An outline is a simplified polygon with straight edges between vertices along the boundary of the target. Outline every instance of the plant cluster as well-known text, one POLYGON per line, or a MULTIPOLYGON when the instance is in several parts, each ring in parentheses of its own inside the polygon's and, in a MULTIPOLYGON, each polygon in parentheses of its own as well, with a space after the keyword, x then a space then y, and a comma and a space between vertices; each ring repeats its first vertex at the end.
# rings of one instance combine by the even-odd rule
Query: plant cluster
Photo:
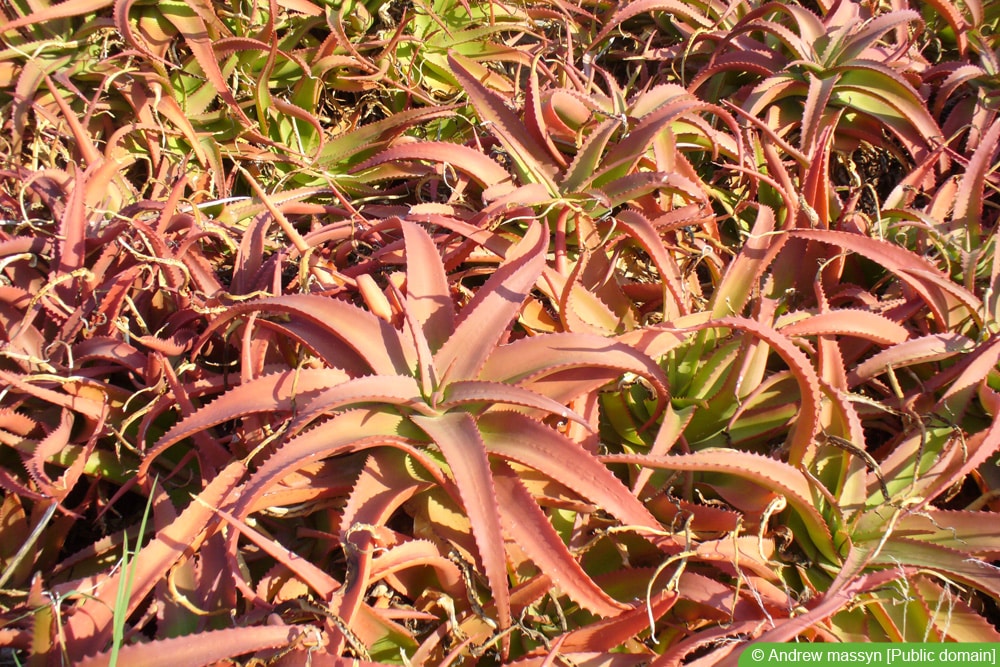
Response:
POLYGON ((1000 255, 997 251, 1000 149, 1000 5, 979 0, 763 2, 757 0, 515 1, 210 0, 0 2, 0 137, 0 662, 36 665, 482 665, 619 667, 732 664, 750 641, 1000 641, 1000 419, 1000 255))

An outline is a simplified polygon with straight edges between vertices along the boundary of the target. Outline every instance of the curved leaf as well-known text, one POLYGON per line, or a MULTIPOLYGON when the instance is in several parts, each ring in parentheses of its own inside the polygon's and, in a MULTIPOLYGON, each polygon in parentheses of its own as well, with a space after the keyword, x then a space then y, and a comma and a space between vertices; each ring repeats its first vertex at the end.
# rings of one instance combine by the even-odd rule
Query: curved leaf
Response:
POLYGON ((506 533, 551 580, 568 596, 584 608, 598 615, 606 617, 614 616, 631 607, 615 600, 600 588, 586 573, 569 551, 518 476, 506 463, 499 463, 495 471, 494 480, 501 517, 506 533))
POLYGON ((449 465, 472 528, 480 559, 496 603, 501 631, 511 626, 510 590, 506 570, 505 548, 500 519, 500 508, 483 440, 471 416, 464 413, 449 413, 435 417, 414 416, 412 420, 437 444, 449 465))
POLYGON ((804 523, 811 539, 822 555, 832 563, 839 562, 826 521, 816 508, 809 479, 799 470, 781 461, 760 455, 731 449, 708 449, 688 454, 661 456, 625 455, 602 455, 601 460, 610 463, 623 463, 669 470, 708 472, 717 472, 752 481, 784 497, 804 523))
POLYGON ((524 302, 544 268, 547 239, 538 223, 531 223, 522 240, 510 250, 504 263, 495 271, 461 312, 454 333, 435 355, 434 362, 439 372, 452 381, 476 378, 524 302))
POLYGON ((297 400, 305 400, 314 392, 346 382, 351 378, 338 369, 304 369, 299 371, 286 371, 259 377, 233 388, 176 424, 160 438, 154 446, 147 451, 139 469, 140 478, 146 476, 154 459, 166 449, 184 439, 204 430, 228 421, 263 412, 291 412, 297 400))

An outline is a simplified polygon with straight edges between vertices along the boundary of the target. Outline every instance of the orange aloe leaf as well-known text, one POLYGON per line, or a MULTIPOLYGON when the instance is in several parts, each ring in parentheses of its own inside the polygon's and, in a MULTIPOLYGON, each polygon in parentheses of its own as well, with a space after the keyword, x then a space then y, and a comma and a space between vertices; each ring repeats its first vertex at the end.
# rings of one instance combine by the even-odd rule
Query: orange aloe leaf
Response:
POLYGON ((657 620, 677 603, 680 597, 675 591, 664 591, 656 596, 649 607, 644 603, 621 612, 615 616, 591 623, 562 635, 564 651, 581 652, 609 651, 618 647, 642 632, 650 629, 650 617, 657 620))
POLYGON ((234 462, 221 471, 173 522, 157 532, 156 536, 139 551, 129 567, 112 575, 97 575, 72 583, 77 590, 94 590, 93 594, 82 601, 73 614, 65 620, 67 643, 73 646, 78 655, 103 650, 111 632, 111 625, 120 578, 127 576, 132 585, 128 609, 120 613, 131 614, 157 584, 163 581, 168 570, 190 550, 196 552, 217 519, 213 509, 224 505, 246 470, 241 462, 234 462))
MULTIPOLYGON (((490 454, 531 467, 572 490, 588 502, 599 504, 603 509, 627 526, 641 527, 659 534, 663 529, 659 522, 617 477, 581 446, 554 430, 524 415, 508 412, 494 412, 481 416, 478 421, 479 431, 490 454)), ((679 550, 679 546, 674 537, 659 541, 671 551, 679 550)))
MULTIPOLYGON (((324 359, 333 366, 351 368, 361 361, 368 368, 378 374, 391 375, 407 371, 409 364, 407 360, 409 351, 404 348, 405 340, 390 325, 364 310, 345 302, 323 296, 310 294, 292 294, 229 305, 224 313, 212 320, 203 335, 202 340, 234 318, 247 313, 287 314, 294 318, 289 322, 277 323, 295 333, 297 321, 306 323, 304 330, 317 333, 316 338, 328 337, 336 339, 337 349, 342 349, 346 358, 324 359)), ((313 337, 304 337, 300 340, 309 347, 313 344, 313 337)), ((316 345, 327 345, 321 341, 316 345)))
POLYGON ((527 297, 545 266, 545 254, 548 240, 539 223, 532 223, 525 232, 523 239, 510 249, 504 262, 498 267, 461 312, 453 334, 435 355, 434 362, 437 369, 450 380, 472 379, 477 376, 527 297))
POLYGON ((848 385, 852 387, 891 369, 898 369, 917 364, 942 360, 972 351, 976 347, 974 341, 959 333, 949 333, 932 334, 904 341, 880 351, 856 366, 848 375, 848 385))
POLYGON ((146 477, 154 459, 166 449, 182 440, 211 427, 241 417, 257 413, 292 412, 297 397, 300 402, 318 391, 334 385, 338 385, 350 379, 344 372, 338 369, 303 369, 298 371, 285 371, 259 377, 235 387, 210 403, 181 420, 162 436, 154 446, 147 451, 139 470, 139 477, 146 477))
POLYGON ((641 214, 637 211, 627 209, 617 214, 616 218, 619 224, 652 258, 662 280, 665 284, 676 305, 676 311, 682 315, 687 314, 688 310, 685 301, 685 292, 680 271, 676 261, 665 251, 663 242, 653 225, 641 214))
POLYGON ((884 345, 900 344, 909 338, 909 332, 901 325, 880 314, 857 308, 847 308, 816 313, 782 326, 778 329, 782 334, 790 336, 820 336, 837 335, 858 337, 884 345))
POLYGON ((512 187, 510 174, 498 163, 482 152, 464 145, 440 141, 422 141, 416 142, 401 143, 384 150, 351 169, 355 173, 383 163, 411 160, 432 162, 451 167, 470 176, 484 188, 495 187, 497 192, 501 191, 498 186, 507 183, 512 187))
POLYGON ((518 386, 505 383, 470 380, 450 382, 445 389, 443 397, 436 405, 438 409, 447 411, 459 406, 479 403, 491 406, 499 404, 514 405, 531 408, 560 416, 565 419, 571 419, 589 428, 588 422, 581 416, 560 402, 543 395, 518 386))
POLYGON ((437 248, 429 234, 422 227, 404 220, 401 224, 404 236, 407 266, 406 291, 407 310, 420 326, 432 352, 438 351, 454 331, 455 311, 445 270, 437 248))
POLYGON ((470 522, 479 557, 496 604, 500 631, 511 626, 510 590, 507 575, 504 543, 497 495, 483 439, 472 417, 465 413, 450 413, 434 417, 413 416, 411 420, 437 444, 449 465, 463 505, 470 522))
POLYGON ((712 312, 714 317, 721 317, 731 312, 742 313, 753 289, 762 274, 766 270, 788 238, 782 234, 773 234, 775 222, 774 212, 770 207, 762 205, 758 207, 757 217, 752 230, 736 258, 729 264, 712 298, 712 312))
POLYGON ((600 616, 612 617, 631 607, 613 599, 590 578, 572 555, 536 502, 514 471, 505 463, 499 463, 494 472, 494 480, 502 523, 509 538, 519 546, 543 573, 547 575, 561 591, 582 607, 600 616))
POLYGON ((929 261, 903 248, 888 242, 854 233, 829 230, 795 229, 788 232, 789 237, 806 239, 834 245, 859 254, 885 267, 918 292, 934 313, 942 328, 954 329, 962 318, 971 316, 978 321, 981 304, 977 297, 950 279, 929 261))
MULTIPOLYGON (((126 645, 118 651, 118 665, 142 665, 146 667, 202 667, 261 650, 290 646, 304 640, 319 643, 322 636, 320 630, 314 626, 260 625, 207 631, 192 635, 159 639, 151 642, 126 645)), ((75 664, 79 667, 104 667, 109 664, 110 652, 84 658, 75 664)))
POLYGON ((549 157, 546 150, 534 141, 527 129, 515 113, 507 107, 499 96, 485 87, 474 74, 467 59, 456 52, 450 51, 448 57, 448 62, 452 72, 464 89, 482 122, 489 125, 490 130, 504 146, 513 159, 516 167, 525 182, 540 183, 545 185, 550 196, 557 196, 559 192, 555 182, 557 167, 549 157))
POLYGON ((826 521, 816 508, 810 480, 803 472, 784 462, 757 454, 736 450, 707 449, 697 452, 664 456, 624 455, 606 455, 599 458, 607 463, 623 463, 668 470, 707 472, 717 472, 754 482, 774 493, 783 496, 802 520, 813 543, 822 555, 832 563, 839 562, 826 521))
POLYGON ((563 403, 601 387, 629 371, 648 379, 663 401, 668 396, 667 379, 661 368, 649 357, 630 345, 596 335, 584 333, 553 333, 540 336, 522 338, 497 348, 486 362, 480 374, 481 379, 500 382, 515 383, 563 403))
POLYGON ((12 20, 0 26, 0 34, 22 27, 39 24, 64 18, 69 18, 94 13, 111 5, 114 0, 65 0, 65 1, 38 9, 30 14, 12 20))

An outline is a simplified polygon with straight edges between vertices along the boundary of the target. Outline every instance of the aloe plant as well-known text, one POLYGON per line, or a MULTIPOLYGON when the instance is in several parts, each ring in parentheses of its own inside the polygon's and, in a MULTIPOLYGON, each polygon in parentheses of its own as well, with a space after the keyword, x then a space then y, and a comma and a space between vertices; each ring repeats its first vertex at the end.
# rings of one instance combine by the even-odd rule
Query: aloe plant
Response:
MULTIPOLYGON (((404 450, 423 471, 402 473, 414 490, 424 490, 429 504, 420 512, 438 534, 449 535, 456 529, 435 516, 434 506, 454 507, 466 515, 465 533, 454 546, 482 565, 495 604, 496 622, 502 632, 512 624, 505 540, 510 539, 578 605, 606 617, 624 612, 630 604, 610 597, 580 568, 523 483, 512 477, 510 465, 529 466, 586 500, 608 509, 624 523, 659 531, 659 524, 590 453, 541 420, 549 415, 593 427, 587 419, 567 408, 566 403, 625 372, 641 374, 664 392, 662 372, 646 357, 619 343, 584 334, 550 334, 504 342, 506 330, 541 273, 546 240, 537 224, 529 227, 523 240, 510 248, 504 262, 461 311, 455 312, 444 269, 431 237, 416 224, 402 222, 408 269, 399 289, 390 282, 387 294, 369 289, 363 292, 372 311, 315 295, 283 296, 233 306, 211 324, 209 334, 241 315, 254 313, 257 324, 292 337, 316 353, 326 368, 303 368, 249 380, 180 421, 152 449, 140 468, 140 475, 156 468, 162 452, 206 428, 256 413, 278 411, 290 415, 274 451, 249 477, 240 500, 229 512, 241 522, 282 478, 318 458, 384 445, 404 450), (264 320, 269 314, 286 314, 286 322, 264 320), (330 322, 351 321, 349 328, 331 327, 330 322)), ((349 553, 369 554, 375 534, 353 543, 353 530, 373 531, 408 494, 381 508, 375 524, 345 517, 339 533, 349 553)), ((346 582, 326 604, 349 625, 357 616, 365 581, 346 582)), ((383 503, 363 474, 347 503, 363 516, 371 503, 383 503)), ((247 432, 245 448, 257 439, 247 432)))
POLYGON ((997 343, 997 7, 980 1, 903 3, 644 0, 629 3, 365 2, 198 3, 73 0, 5 5, 0 14, 0 110, 7 140, 0 183, 0 648, 24 664, 204 664, 243 659, 250 664, 632 665, 732 664, 749 641, 996 641, 997 559, 997 343))

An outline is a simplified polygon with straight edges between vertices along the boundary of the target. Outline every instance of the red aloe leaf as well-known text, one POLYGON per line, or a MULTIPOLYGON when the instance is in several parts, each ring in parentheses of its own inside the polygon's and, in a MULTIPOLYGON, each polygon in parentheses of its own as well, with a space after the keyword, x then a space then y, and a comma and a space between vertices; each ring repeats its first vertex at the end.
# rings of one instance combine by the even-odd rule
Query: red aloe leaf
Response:
POLYGON ((966 550, 946 547, 940 545, 892 535, 871 558, 872 565, 884 565, 892 568, 901 567, 912 567, 939 573, 948 579, 985 592, 994 597, 1000 596, 1000 573, 994 565, 987 561, 970 556, 966 550))
POLYGON ((316 166, 329 168, 367 151, 371 151, 383 145, 391 139, 393 133, 399 133, 411 125, 442 116, 452 115, 455 105, 409 109, 395 113, 384 119, 367 124, 329 140, 317 157, 316 166))
POLYGON ((384 526, 394 511, 420 490, 427 488, 430 484, 416 479, 408 472, 402 455, 392 451, 384 452, 369 456, 356 481, 342 513, 339 533, 342 542, 346 542, 355 526, 378 527, 384 526))
POLYGON ((550 285, 553 291, 558 291, 559 295, 558 310, 565 329, 574 333, 589 333, 603 336, 615 332, 621 324, 621 318, 602 300, 600 295, 584 286, 580 277, 588 263, 594 259, 593 255, 585 256, 577 261, 570 275, 564 279, 558 271, 544 271, 545 282, 550 285))
POLYGON ((111 621, 116 608, 116 597, 121 577, 128 577, 132 585, 128 608, 119 612, 131 614, 158 582, 162 582, 168 570, 185 554, 196 551, 217 518, 212 508, 222 506, 246 471, 242 463, 234 462, 219 473, 173 522, 157 532, 153 540, 142 548, 128 567, 111 576, 99 575, 72 584, 78 590, 91 590, 96 592, 84 600, 72 615, 64 621, 67 642, 79 656, 103 649, 111 631, 111 621))
POLYGON ((804 523, 812 541, 823 556, 833 563, 839 562, 826 521, 815 506, 810 481, 803 472, 785 462, 745 451, 708 449, 692 453, 666 456, 616 455, 601 456, 601 460, 610 463, 624 463, 670 470, 709 472, 717 472, 752 481, 785 498, 804 523))
MULTIPOLYGON (((96 172, 102 169, 109 169, 112 175, 117 170, 113 164, 105 164, 101 153, 94 143, 89 132, 83 126, 76 114, 63 98, 62 93, 55 85, 50 76, 46 73, 45 78, 48 87, 68 126, 88 172, 96 172)), ((84 192, 91 197, 84 197, 92 203, 97 197, 103 197, 106 193, 95 188, 93 192, 84 192)), ((87 191, 92 190, 88 186, 87 191)))
POLYGON ((781 356, 795 377, 800 389, 800 417, 797 421, 790 437, 788 460, 793 465, 798 465, 809 460, 815 447, 814 438, 819 426, 819 412, 821 392, 819 378, 808 358, 790 339, 772 328, 754 320, 740 317, 725 317, 702 324, 689 327, 689 331, 710 328, 731 327, 751 334, 767 344, 781 356))
POLYGON ((606 617, 617 616, 622 610, 632 608, 613 599, 590 578, 571 554, 536 502, 515 473, 506 463, 499 463, 493 475, 501 517, 506 533, 527 555, 562 591, 582 607, 600 616, 606 617))
POLYGON ((955 318, 963 315, 954 311, 956 306, 963 307, 971 315, 976 318, 982 306, 977 297, 952 281, 929 261, 903 248, 887 242, 853 233, 828 230, 795 229, 788 232, 789 236, 831 244, 859 254, 881 265, 898 276, 922 296, 943 328, 952 329, 955 325, 955 318))
POLYGON ((524 120, 527 131, 537 145, 543 146, 547 149, 548 155, 561 167, 566 167, 566 161, 564 157, 555 146, 545 124, 546 119, 542 108, 537 69, 539 55, 532 61, 525 93, 524 120))
POLYGON ((984 136, 967 164, 957 189, 957 195, 954 202, 953 226, 977 231, 980 227, 984 201, 984 187, 994 165, 994 159, 1000 146, 1000 123, 993 123, 984 136))
MULTIPOLYGON (((941 456, 922 481, 930 482, 924 490, 925 504, 958 483, 1000 449, 1000 404, 1000 396, 987 387, 985 380, 981 379, 976 382, 980 388, 979 397, 984 406, 993 419, 987 429, 978 432, 967 438, 959 432, 962 442, 960 446, 953 447, 953 451, 959 451, 962 456, 941 456), (934 470, 943 463, 947 465, 936 475, 934 470)), ((957 396, 957 401, 951 391, 956 387, 962 387, 962 375, 935 406, 937 414, 961 414, 971 396, 971 387, 957 396), (946 405, 951 411, 943 410, 946 405)), ((995 368, 1000 345, 989 345, 991 354, 985 356, 991 361, 991 369, 995 368)), ((986 360, 981 356, 969 366, 975 370, 976 362, 980 362, 984 366, 986 360)), ((983 378, 985 373, 977 377, 983 378)))
POLYGON ((341 384, 324 388, 304 400, 300 411, 295 416, 292 432, 296 432, 321 414, 328 414, 347 406, 363 403, 377 403, 381 405, 392 405, 412 409, 423 414, 431 415, 435 412, 428 406, 421 395, 419 386, 413 377, 394 375, 392 376, 368 376, 349 380, 341 384))
POLYGON ((433 476, 440 485, 447 486, 447 480, 441 476, 440 466, 429 460, 427 456, 411 446, 406 418, 383 411, 358 409, 339 414, 317 426, 288 440, 257 469, 248 481, 231 514, 241 518, 258 505, 259 499, 275 485, 290 474, 315 461, 339 454, 359 451, 383 445, 397 448, 408 453, 433 476))
POLYGON ((770 207, 761 205, 758 209, 757 217, 752 231, 737 256, 729 265, 712 298, 712 312, 714 317, 721 317, 731 312, 742 313, 754 286, 786 241, 787 237, 782 234, 773 234, 775 222, 774 212, 770 207))
POLYGON ((59 243, 59 256, 58 273, 63 275, 70 274, 84 265, 87 222, 85 202, 87 185, 98 165, 97 163, 83 171, 77 169, 74 185, 69 195, 65 210, 60 222, 59 243))
POLYGON ((511 625, 510 592, 507 576, 504 542, 499 515, 500 509, 483 439, 470 415, 463 413, 450 413, 433 418, 417 416, 411 418, 437 444, 449 465, 472 529, 480 559, 495 600, 501 631, 511 625))
POLYGON ((703 83, 711 79, 720 72, 727 71, 736 71, 742 73, 757 75, 762 78, 766 78, 774 73, 782 70, 787 64, 787 60, 781 52, 776 50, 763 51, 754 49, 746 49, 733 52, 716 53, 711 63, 702 68, 688 86, 689 91, 696 92, 703 83))
POLYGON ((642 604, 620 613, 613 617, 600 620, 571 631, 565 634, 563 646, 565 651, 583 652, 608 651, 618 647, 642 632, 650 629, 650 617, 657 620, 677 603, 680 596, 674 591, 664 591, 654 598, 651 605, 642 604))
MULTIPOLYGON (((462 572, 455 563, 441 555, 435 545, 427 540, 416 539, 405 542, 384 550, 372 562, 371 581, 374 582, 410 568, 428 566, 434 568, 442 589, 455 600, 460 600, 468 594, 464 584, 462 572)), ((414 597, 425 592, 420 590, 414 597)))
MULTIPOLYGON (((860 28, 848 35, 842 45, 829 44, 829 49, 839 47, 839 52, 836 56, 839 62, 847 62, 863 56, 865 50, 874 44, 887 32, 898 26, 909 23, 922 21, 919 12, 911 10, 897 10, 888 12, 864 22, 860 28)), ((828 51, 824 51, 823 57, 827 57, 828 51)))
MULTIPOLYGON (((889 584, 899 579, 901 572, 897 566, 886 569, 858 576, 857 572, 847 568, 843 569, 828 591, 820 598, 811 604, 805 613, 785 620, 772 629, 757 637, 757 642, 789 642, 857 600, 862 594, 889 584)), ((738 663, 734 658, 721 664, 727 667, 733 667, 738 663)), ((902 571, 908 575, 912 571, 907 568, 902 571)))
MULTIPOLYGON (((354 358, 347 358, 342 365, 337 359, 326 359, 331 365, 340 367, 354 365, 361 359, 374 373, 386 375, 409 372, 408 351, 404 346, 405 339, 390 325, 364 310, 345 302, 318 295, 308 294, 292 294, 231 305, 210 323, 203 335, 202 341, 230 320, 247 313, 258 312, 269 314, 285 313, 313 324, 307 330, 316 331, 316 326, 324 335, 340 339, 354 354, 354 358)), ((294 332, 295 318, 289 323, 283 324, 294 332)), ((307 346, 311 340, 302 340, 307 346)))
POLYGON ((634 373, 648 379, 663 399, 667 396, 667 379, 661 368, 650 358, 632 346, 596 335, 583 333, 555 333, 519 339, 496 349, 483 367, 479 378, 498 382, 515 383, 565 404, 576 397, 599 388, 626 372, 634 373))
POLYGON ((505 260, 493 273, 462 311, 454 333, 435 355, 434 361, 437 369, 451 380, 473 379, 477 376, 527 297, 544 268, 547 239, 538 223, 532 223, 525 232, 523 239, 509 251, 505 260))
MULTIPOLYGON (((815 137, 810 137, 811 144, 806 144, 804 136, 802 149, 812 157, 802 182, 801 202, 805 202, 799 212, 804 212, 806 206, 811 208, 817 220, 801 226, 813 226, 828 229, 834 216, 831 210, 831 199, 836 197, 830 178, 830 153, 835 135, 834 130, 842 112, 842 110, 824 127, 817 126, 814 131, 820 134, 815 137)), ((809 94, 813 94, 813 86, 811 82, 809 94)), ((833 80, 824 78, 825 83, 833 80)), ((823 100, 824 106, 828 100, 823 100)))
POLYGON ((516 166, 520 170, 525 181, 541 183, 546 186, 551 196, 558 196, 558 189, 554 180, 557 167, 550 159, 545 150, 534 141, 527 129, 514 112, 508 108, 500 97, 485 87, 470 69, 465 57, 453 51, 448 56, 449 66, 469 97, 481 121, 490 124, 490 129, 512 157, 516 166))
MULTIPOLYGON (((0 26, 0 34, 22 27, 93 13, 105 8, 112 4, 112 0, 68 0, 51 6, 45 6, 25 16, 10 21, 0 26)), ((38 6, 35 2, 30 6, 38 6)))
POLYGON ((571 419, 589 428, 589 424, 584 418, 568 408, 562 403, 540 394, 518 386, 504 383, 483 381, 468 380, 449 383, 445 390, 443 398, 435 405, 438 409, 447 411, 455 407, 472 403, 484 403, 488 406, 499 404, 516 405, 535 409, 558 415, 565 419, 571 419))
POLYGON ((512 187, 510 174, 499 164, 481 151, 455 143, 432 141, 420 141, 395 145, 377 154, 350 170, 356 173, 380 164, 405 160, 419 160, 437 163, 449 166, 470 176, 484 188, 492 187, 507 183, 512 187))
POLYGON ((958 542, 962 545, 962 551, 979 557, 994 559, 1000 555, 1000 538, 992 521, 985 520, 989 515, 979 511, 964 511, 927 508, 918 513, 906 513, 900 517, 893 530, 893 535, 913 540, 946 546, 958 542))
MULTIPOLYGON (((594 186, 600 188, 627 175, 659 134, 669 125, 682 117, 700 112, 710 112, 716 114, 729 128, 734 136, 740 137, 740 130, 733 118, 720 107, 705 102, 692 95, 681 87, 671 85, 668 89, 675 93, 669 100, 642 118, 636 127, 631 130, 629 134, 608 151, 602 160, 600 169, 593 179, 594 186)), ((689 191, 681 187, 681 191, 689 191)))
MULTIPOLYGON (((44 467, 47 460, 60 452, 68 445, 73 423, 72 413, 63 408, 58 425, 48 433, 37 444, 24 462, 25 467, 30 476, 45 494, 56 497, 64 496, 74 485, 65 486, 62 490, 56 489, 44 467)), ((89 456, 77 457, 76 463, 82 467, 89 456)))
POLYGON ((73 344, 73 359, 77 365, 93 359, 99 359, 116 363, 133 372, 142 372, 146 364, 147 356, 140 352, 136 348, 120 339, 112 337, 96 337, 73 344))
POLYGON ((587 189, 594 176, 597 172, 606 148, 613 135, 621 129, 622 125, 617 119, 610 119, 603 122, 589 134, 565 172, 560 184, 563 192, 571 193, 587 189))
MULTIPOLYGON (((319 629, 313 626, 291 626, 282 624, 231 628, 201 632, 197 634, 156 640, 151 642, 126 645, 118 651, 118 665, 142 665, 146 667, 203 667, 261 650, 290 646, 305 640, 318 643, 321 637, 319 629)), ((109 651, 82 660, 76 663, 78 667, 107 667, 111 656, 109 651)))
MULTIPOLYGON (((101 422, 106 414, 107 406, 94 400, 84 397, 80 391, 68 383, 63 385, 63 392, 53 390, 37 386, 26 380, 26 376, 0 370, 0 378, 10 387, 15 387, 20 391, 60 407, 68 409, 81 414, 93 421, 101 422)), ((88 387, 91 385, 83 384, 88 387)))
POLYGON ((298 371, 286 371, 260 377, 235 387, 174 425, 147 453, 139 469, 140 477, 146 476, 153 460, 166 449, 186 438, 219 424, 255 413, 291 412, 297 398, 302 401, 314 392, 342 383, 350 379, 344 372, 337 369, 303 369, 298 371))
MULTIPOLYGON (((934 629, 935 633, 959 643, 968 642, 1000 642, 1000 634, 989 619, 963 599, 959 598, 954 600, 954 604, 949 603, 949 609, 944 619, 936 620, 934 629)), ((929 609, 936 605, 938 601, 947 599, 953 588, 948 584, 943 584, 925 577, 911 579, 912 590, 918 592, 925 602, 925 607, 929 609)))
POLYGON ((438 351, 454 331, 455 311, 445 270, 437 248, 429 234, 422 227, 404 220, 401 224, 405 240, 407 266, 406 291, 407 310, 420 325, 432 352, 438 351))
MULTIPOLYGON (((478 421, 479 429, 486 447, 491 454, 531 467, 570 489, 587 501, 597 504, 625 525, 644 528, 657 533, 663 531, 660 523, 617 477, 581 446, 543 424, 521 414, 495 412, 481 416, 478 421)), ((662 542, 672 551, 679 550, 679 544, 672 538, 662 542)))
POLYGON ((342 585, 323 570, 279 543, 275 540, 262 534, 242 520, 217 507, 213 510, 234 528, 291 572, 301 581, 318 594, 321 600, 330 600, 334 592, 340 589, 342 585))
POLYGON ((664 11, 687 19, 706 29, 711 28, 711 23, 707 17, 695 11, 696 6, 677 0, 639 0, 622 5, 619 5, 617 10, 603 25, 603 29, 595 36, 587 50, 591 50, 621 24, 629 19, 644 13, 650 13, 656 11, 664 11))
POLYGON ((877 118, 897 136, 918 163, 931 158, 934 145, 941 140, 942 133, 919 94, 908 82, 889 66, 869 60, 856 60, 850 64, 828 70, 830 74, 839 73, 840 79, 833 97, 834 101, 877 118))
MULTIPOLYGON (((660 171, 652 172, 646 171, 635 173, 628 173, 615 177, 611 180, 602 180, 600 185, 590 191, 598 194, 600 200, 608 203, 613 208, 633 201, 643 195, 662 189, 677 191, 689 199, 699 200, 704 198, 701 187, 694 181, 681 174, 677 174, 660 171)), ((641 157, 641 153, 633 157, 636 161, 641 157)))
POLYGON ((950 333, 932 334, 898 343, 877 353, 856 366, 848 376, 848 387, 855 386, 890 369, 897 369, 917 364, 947 359, 959 354, 970 352, 975 348, 975 342, 962 334, 950 333))
POLYGON ((790 336, 816 336, 839 335, 859 337, 884 345, 900 344, 909 338, 909 332, 901 325, 879 314, 861 309, 848 308, 817 313, 780 327, 779 330, 782 334, 790 336))
POLYGON ((650 254, 663 282, 676 303, 678 312, 683 315, 688 313, 685 301, 685 293, 679 268, 675 260, 666 253, 662 240, 656 230, 646 218, 636 211, 627 209, 619 213, 616 217, 619 225, 642 246, 644 250, 650 254))

